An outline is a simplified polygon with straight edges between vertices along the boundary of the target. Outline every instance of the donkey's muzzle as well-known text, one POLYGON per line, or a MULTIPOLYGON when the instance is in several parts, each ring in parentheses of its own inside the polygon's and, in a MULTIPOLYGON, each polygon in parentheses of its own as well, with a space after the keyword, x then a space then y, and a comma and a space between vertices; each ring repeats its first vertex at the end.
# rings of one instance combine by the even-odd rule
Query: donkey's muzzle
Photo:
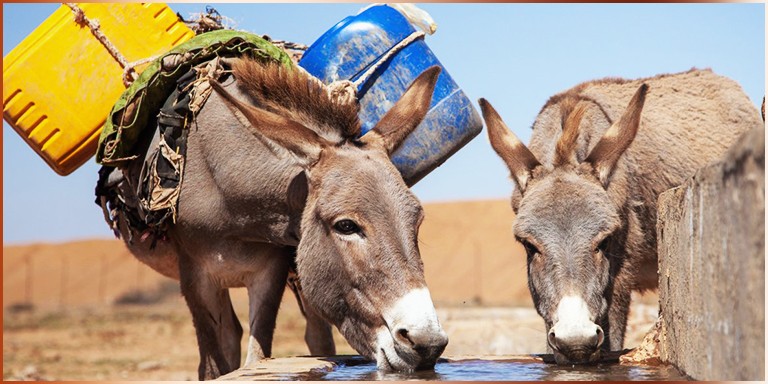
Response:
POLYGON ((547 338, 548 343, 554 351, 556 361, 560 364, 574 364, 594 362, 600 357, 600 348, 604 340, 604 334, 602 328, 595 324, 589 324, 583 324, 579 327, 561 327, 560 329, 556 326, 549 331, 547 338))
POLYGON ((383 314, 387 324, 387 337, 379 339, 381 347, 388 344, 393 348, 397 355, 394 359, 391 354, 386 354, 393 369, 411 371, 415 369, 428 369, 433 367, 448 343, 448 338, 440 324, 428 290, 424 287, 412 290, 400 298, 383 314))
POLYGON ((433 368, 437 360, 444 350, 448 343, 448 338, 445 332, 439 326, 432 329, 425 329, 419 328, 413 329, 399 328, 394 332, 395 348, 399 354, 406 354, 415 355, 415 369, 429 369, 433 368))

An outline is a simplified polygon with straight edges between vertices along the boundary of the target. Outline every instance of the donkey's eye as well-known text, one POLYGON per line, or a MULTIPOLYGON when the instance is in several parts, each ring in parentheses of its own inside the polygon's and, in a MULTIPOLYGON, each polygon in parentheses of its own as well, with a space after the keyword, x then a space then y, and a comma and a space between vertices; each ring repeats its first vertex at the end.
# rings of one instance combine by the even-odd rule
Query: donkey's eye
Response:
POLYGON ((610 244, 610 236, 608 236, 600 242, 595 250, 595 252, 600 252, 604 254, 606 254, 608 247, 610 244))
POLYGON ((353 221, 348 219, 344 219, 335 223, 333 227, 338 232, 345 235, 349 235, 357 233, 361 231, 358 225, 353 221))
POLYGON ((521 242, 525 249, 528 256, 529 257, 531 257, 535 255, 540 253, 538 249, 533 245, 529 242, 524 240, 518 240, 521 242))

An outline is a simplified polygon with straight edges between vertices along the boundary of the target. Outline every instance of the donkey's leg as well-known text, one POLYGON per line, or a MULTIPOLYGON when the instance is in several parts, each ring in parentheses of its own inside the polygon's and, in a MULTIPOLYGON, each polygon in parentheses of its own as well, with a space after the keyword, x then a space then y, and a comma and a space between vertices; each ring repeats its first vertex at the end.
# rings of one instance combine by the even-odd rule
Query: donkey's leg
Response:
POLYGON ((242 337, 242 328, 233 309, 228 290, 219 286, 214 278, 207 273, 203 268, 188 257, 181 256, 179 260, 181 289, 191 313, 196 332, 200 357, 198 372, 200 380, 215 379, 238 368, 240 360, 240 341, 242 337))
POLYGON ((258 271, 252 273, 247 284, 249 303, 249 319, 250 329, 246 360, 244 367, 263 359, 271 356, 271 349, 277 315, 284 290, 289 267, 290 253, 286 248, 265 244, 259 247, 258 256, 260 258, 258 271))
POLYGON ((292 273, 289 279, 289 286, 293 292, 296 298, 302 313, 306 320, 305 341, 308 347, 311 356, 331 356, 336 354, 335 343, 333 339, 332 328, 330 324, 320 316, 314 308, 306 302, 301 290, 297 277, 292 273))
POLYGON ((311 306, 304 304, 304 314, 307 322, 305 334, 305 341, 312 356, 332 356, 336 354, 335 343, 333 339, 332 329, 331 325, 318 314, 311 306))
POLYGON ((630 290, 623 291, 615 288, 608 312, 608 325, 609 327, 607 344, 603 348, 615 351, 622 349, 624 340, 631 298, 630 290))

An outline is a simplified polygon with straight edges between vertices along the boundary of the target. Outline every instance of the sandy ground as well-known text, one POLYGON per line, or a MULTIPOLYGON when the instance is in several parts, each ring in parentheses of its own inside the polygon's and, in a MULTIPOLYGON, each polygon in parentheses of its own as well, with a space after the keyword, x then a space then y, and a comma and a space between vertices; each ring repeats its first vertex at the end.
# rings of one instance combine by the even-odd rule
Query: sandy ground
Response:
MULTIPOLYGON (((173 297, 163 303, 146 306, 129 305, 39 313, 4 314, 3 379, 15 378, 65 380, 197 380, 198 355, 194 329, 188 311, 181 297, 173 297)), ((286 302, 280 315, 274 344, 274 356, 285 357, 308 354, 303 339, 304 320, 294 302, 286 302)), ((247 307, 237 302, 238 315, 247 330, 247 307)), ((340 338, 339 352, 354 353, 340 338)))
MULTIPOLYGON (((47 312, 5 313, 3 327, 3 379, 83 380, 195 380, 198 360, 194 330, 187 310, 181 297, 173 297, 160 304, 138 306, 134 305, 47 312)), ((542 321, 531 307, 466 307, 438 307, 438 315, 451 340, 443 356, 473 356, 544 353, 544 329, 542 321)), ((274 341, 273 357, 303 356, 309 353, 303 341, 304 321, 291 295, 286 295, 280 312, 274 341)), ((656 316, 654 305, 638 304, 633 306, 626 347, 637 346, 644 333, 652 326, 656 316)), ((335 332, 338 354, 356 354, 339 334, 335 332)), ((236 308, 243 327, 247 330, 247 308, 243 300, 236 300, 236 308)))
MULTIPOLYGON (((95 240, 56 244, 34 244, 3 247, 3 379, 105 380, 194 380, 197 376, 198 353, 191 318, 174 281, 163 277, 135 260, 118 240, 95 240), (139 304, 119 305, 120 301, 139 304)), ((420 246, 428 284, 442 324, 451 340, 443 356, 513 355, 544 352, 544 329, 542 321, 533 308, 526 284, 524 252, 510 234, 514 216, 506 200, 425 204, 426 218, 420 232, 420 246)), ((290 293, 283 300, 273 344, 273 357, 301 356, 309 353, 303 341, 304 321, 290 293)), ((638 297, 632 309, 625 347, 636 347, 655 320, 658 306, 657 296, 638 297)), ((247 330, 247 299, 243 288, 231 294, 243 328, 247 330)), ((338 354, 355 354, 354 350, 336 333, 338 354)))

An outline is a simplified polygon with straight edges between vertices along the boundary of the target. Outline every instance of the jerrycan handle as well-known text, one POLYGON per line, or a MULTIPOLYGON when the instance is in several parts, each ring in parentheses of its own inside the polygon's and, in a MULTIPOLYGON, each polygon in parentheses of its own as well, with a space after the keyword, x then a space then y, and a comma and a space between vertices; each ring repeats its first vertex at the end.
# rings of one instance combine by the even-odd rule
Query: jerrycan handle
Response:
POLYGON ((354 80, 337 80, 328 85, 329 92, 334 100, 344 103, 351 102, 357 98, 357 93, 365 84, 377 69, 404 48, 416 40, 424 37, 427 33, 431 35, 436 31, 437 25, 429 14, 423 10, 410 3, 397 3, 389 4, 375 3, 361 9, 358 13, 359 14, 370 8, 375 6, 386 5, 396 10, 404 16, 410 24, 417 26, 420 30, 416 30, 404 39, 390 49, 375 62, 370 65, 367 69, 354 80))
POLYGON ((419 8, 414 3, 373 3, 361 9, 358 13, 358 15, 372 7, 383 5, 388 6, 396 10, 404 16, 409 22, 411 24, 419 28, 427 34, 431 35, 435 33, 437 29, 437 25, 436 23, 429 13, 419 8))
POLYGON ((417 30, 412 33, 407 37, 391 48, 374 63, 367 68, 365 72, 358 76, 356 80, 338 80, 333 82, 327 86, 328 91, 334 101, 340 103, 350 103, 357 99, 357 93, 378 68, 389 60, 393 56, 401 50, 416 40, 425 36, 425 31, 417 30))

